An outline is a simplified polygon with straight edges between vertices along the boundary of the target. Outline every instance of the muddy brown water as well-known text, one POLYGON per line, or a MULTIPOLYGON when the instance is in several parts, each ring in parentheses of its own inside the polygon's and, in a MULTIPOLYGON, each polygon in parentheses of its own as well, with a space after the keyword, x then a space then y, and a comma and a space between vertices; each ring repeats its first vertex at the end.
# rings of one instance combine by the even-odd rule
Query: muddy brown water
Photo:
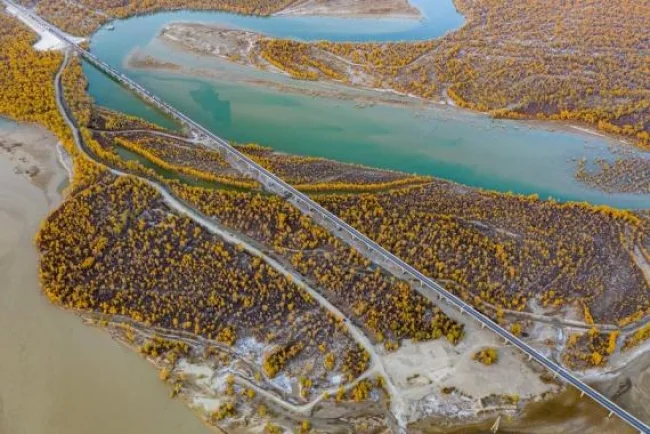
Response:
MULTIPOLYGON (((37 276, 37 255, 33 240, 41 221, 57 202, 48 199, 43 189, 38 188, 22 175, 15 174, 13 165, 5 155, 0 154, 0 434, 111 434, 120 433, 205 434, 211 431, 180 402, 168 398, 168 388, 158 380, 156 371, 131 350, 123 347, 101 330, 84 325, 77 316, 53 305, 41 293, 37 276)), ((64 170, 53 163, 54 138, 50 137, 47 161, 40 162, 59 174, 52 177, 49 190, 55 192, 64 170)), ((0 119, 0 132, 17 126, 0 119)))

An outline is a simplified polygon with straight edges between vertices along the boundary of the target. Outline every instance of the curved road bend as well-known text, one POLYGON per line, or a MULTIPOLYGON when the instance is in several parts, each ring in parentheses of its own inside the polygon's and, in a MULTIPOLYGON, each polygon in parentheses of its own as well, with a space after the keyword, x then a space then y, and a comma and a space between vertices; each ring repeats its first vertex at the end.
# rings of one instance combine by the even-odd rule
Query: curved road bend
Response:
POLYGON ((1 0, 22 15, 31 19, 73 48, 79 54, 107 75, 130 89, 146 101, 153 104, 208 140, 206 144, 220 150, 233 166, 257 180, 269 191, 280 195, 299 209, 302 213, 311 217, 348 245, 356 249, 370 260, 376 263, 380 261, 400 271, 402 278, 408 278, 419 283, 413 287, 430 300, 440 300, 459 310, 461 315, 465 313, 480 323, 482 327, 486 327, 526 354, 529 360, 535 360, 567 383, 573 386, 608 410, 610 415, 616 415, 642 434, 650 434, 650 426, 643 422, 591 387, 554 361, 548 359, 531 346, 494 322, 476 309, 382 247, 304 194, 300 192, 266 169, 260 166, 225 141, 169 105, 123 74, 115 70, 75 43, 61 30, 42 19, 37 15, 8 0, 1 0))

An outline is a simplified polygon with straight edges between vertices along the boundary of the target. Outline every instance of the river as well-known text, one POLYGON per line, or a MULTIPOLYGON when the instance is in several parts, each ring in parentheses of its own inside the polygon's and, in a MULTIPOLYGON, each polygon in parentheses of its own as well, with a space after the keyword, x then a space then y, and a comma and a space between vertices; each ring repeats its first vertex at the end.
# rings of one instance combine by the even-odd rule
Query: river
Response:
POLYGON ((12 143, 21 142, 29 157, 33 156, 41 171, 33 184, 25 176, 14 173, 15 164, 6 153, 0 152, 0 407, 0 434, 135 434, 146 433, 169 434, 206 434, 210 432, 181 402, 167 398, 169 390, 157 377, 157 371, 130 349, 123 347, 102 330, 84 325, 78 317, 51 304, 41 292, 37 275, 38 257, 33 241, 42 219, 61 201, 56 191, 66 174, 58 164, 55 154, 56 139, 44 130, 0 120, 0 142, 10 133, 12 143))
MULTIPOLYGON (((355 99, 330 96, 315 97, 298 92, 288 92, 279 85, 310 91, 326 90, 330 93, 378 95, 376 92, 354 90, 335 84, 299 82, 284 76, 174 50, 154 38, 160 29, 169 22, 186 21, 224 24, 277 36, 311 40, 412 40, 438 37, 461 26, 464 19, 455 9, 451 0, 430 1, 418 0, 413 3, 422 10, 426 18, 422 20, 370 19, 348 19, 317 17, 245 17, 228 13, 179 11, 142 16, 114 22, 114 32, 102 28, 93 36, 90 46, 94 53, 214 132, 230 140, 260 143, 284 152, 325 157, 337 160, 434 176, 481 188, 581 201, 624 208, 647 208, 650 204, 650 195, 606 194, 574 180, 577 161, 582 158, 615 159, 618 144, 613 140, 551 123, 493 120, 487 116, 436 104, 424 104, 410 99, 403 105, 377 104, 361 108, 355 99), (209 77, 154 70, 130 69, 124 62, 133 51, 207 72, 209 77), (275 86, 260 85, 262 81, 275 86)), ((164 124, 170 124, 165 118, 86 64, 90 93, 99 104, 164 124)))

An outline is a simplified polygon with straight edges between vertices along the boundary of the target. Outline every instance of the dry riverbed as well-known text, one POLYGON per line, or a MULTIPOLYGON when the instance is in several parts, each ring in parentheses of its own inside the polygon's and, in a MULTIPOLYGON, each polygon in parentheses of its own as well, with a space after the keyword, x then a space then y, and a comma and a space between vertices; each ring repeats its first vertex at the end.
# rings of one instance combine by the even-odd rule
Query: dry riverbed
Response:
POLYGON ((422 17, 420 10, 408 3, 408 0, 299 0, 290 6, 282 11, 274 15, 291 15, 328 16, 354 18, 376 18, 380 17, 391 18, 402 18, 417 19, 422 17))

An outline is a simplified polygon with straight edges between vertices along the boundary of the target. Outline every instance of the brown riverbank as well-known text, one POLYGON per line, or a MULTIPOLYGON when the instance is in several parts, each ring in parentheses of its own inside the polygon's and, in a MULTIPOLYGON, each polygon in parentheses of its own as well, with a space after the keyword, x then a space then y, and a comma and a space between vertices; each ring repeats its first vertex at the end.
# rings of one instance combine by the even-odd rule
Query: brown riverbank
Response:
MULTIPOLYGON (((547 401, 530 404, 519 419, 511 419, 505 416, 498 419, 498 433, 505 434, 544 434, 567 433, 596 434, 632 434, 637 432, 615 417, 608 418, 606 411, 588 398, 581 398, 579 393, 574 389, 569 389, 547 401)), ((413 432, 420 434, 481 434, 490 433, 497 422, 497 417, 486 422, 455 427, 447 427, 444 421, 438 421, 424 420, 413 427, 413 432)))
POLYGON ((415 19, 423 17, 418 9, 410 4, 407 0, 299 0, 274 15, 307 16, 326 16, 356 18, 402 18, 415 19))
POLYGON ((55 434, 174 433, 203 434, 209 432, 181 403, 167 399, 168 388, 157 379, 156 374, 139 356, 115 342, 104 332, 84 325, 79 318, 50 304, 40 291, 37 273, 38 255, 32 243, 41 221, 60 200, 56 191, 65 176, 65 170, 58 165, 55 150, 56 138, 42 129, 0 121, 0 141, 4 143, 21 143, 13 152, 0 151, 0 282, 0 420, 0 434, 55 434), (20 168, 24 166, 39 168, 38 174, 31 176, 20 168))

